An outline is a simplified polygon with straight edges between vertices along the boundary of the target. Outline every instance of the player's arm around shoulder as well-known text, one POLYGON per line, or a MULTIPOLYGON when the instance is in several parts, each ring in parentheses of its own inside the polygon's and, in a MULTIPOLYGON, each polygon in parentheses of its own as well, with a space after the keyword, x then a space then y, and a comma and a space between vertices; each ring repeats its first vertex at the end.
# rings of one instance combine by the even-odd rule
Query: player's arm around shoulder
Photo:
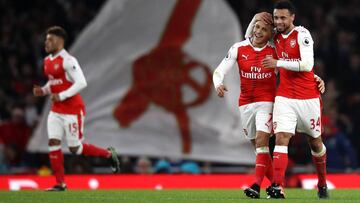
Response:
POLYGON ((320 77, 318 75, 314 74, 314 78, 318 86, 318 89, 321 94, 322 94, 324 93, 326 89, 324 80, 320 77))
POLYGON ((256 21, 260 21, 261 20, 265 22, 267 24, 273 24, 273 18, 271 13, 265 12, 262 12, 255 14, 253 18, 249 24, 246 30, 245 35, 245 39, 248 38, 252 37, 253 28, 254 28, 256 21))
POLYGON ((214 70, 213 77, 213 83, 218 96, 222 98, 227 90, 227 87, 223 84, 224 78, 227 73, 233 66, 236 62, 237 58, 238 43, 235 43, 229 50, 227 54, 223 59, 216 69, 214 70))

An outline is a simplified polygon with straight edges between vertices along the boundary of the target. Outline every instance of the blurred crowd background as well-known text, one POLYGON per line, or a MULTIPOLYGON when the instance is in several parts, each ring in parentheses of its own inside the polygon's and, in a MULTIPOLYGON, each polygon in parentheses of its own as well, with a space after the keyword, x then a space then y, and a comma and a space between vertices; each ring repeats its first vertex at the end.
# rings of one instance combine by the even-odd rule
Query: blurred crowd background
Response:
MULTIPOLYGON (((0 0, 0 128, 0 173, 29 173, 50 174, 48 154, 34 154, 26 151, 26 145, 38 120, 44 103, 44 99, 35 98, 32 94, 32 88, 34 84, 43 85, 46 81, 42 72, 42 60, 46 54, 43 49, 44 37, 44 32, 48 26, 61 25, 67 30, 69 36, 68 47, 72 44, 80 32, 92 19, 97 13, 105 1, 101 0, 58 0, 54 1, 36 0, 31 1, 9 0, 0 0)), ((315 42, 315 73, 326 81, 326 92, 323 96, 324 115, 323 119, 325 130, 323 138, 327 147, 328 159, 328 168, 330 172, 352 172, 359 171, 360 143, 360 43, 359 35, 360 1, 354 0, 323 0, 307 1, 293 0, 297 8, 296 19, 296 25, 305 26, 311 33, 315 42)), ((136 157, 120 156, 122 164, 122 173, 223 173, 250 172, 252 166, 246 166, 204 162, 188 160, 170 160, 165 157, 136 157)), ((292 140, 290 151, 289 173, 305 172, 313 172, 310 153, 304 136, 295 136, 292 140)), ((266 0, 227 0, 230 6, 234 9, 244 31, 256 12, 265 11, 271 12, 274 1, 266 0)), ((67 173, 107 173, 107 165, 103 160, 67 155, 65 165, 67 173)))

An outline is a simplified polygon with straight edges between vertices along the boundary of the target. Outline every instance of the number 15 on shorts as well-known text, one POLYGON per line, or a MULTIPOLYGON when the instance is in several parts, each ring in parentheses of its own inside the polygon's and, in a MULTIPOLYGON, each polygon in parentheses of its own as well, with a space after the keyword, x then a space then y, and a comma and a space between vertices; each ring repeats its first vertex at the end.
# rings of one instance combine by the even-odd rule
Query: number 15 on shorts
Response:
POLYGON ((78 134, 78 127, 77 123, 70 123, 68 126, 70 134, 73 136, 77 136, 78 134))

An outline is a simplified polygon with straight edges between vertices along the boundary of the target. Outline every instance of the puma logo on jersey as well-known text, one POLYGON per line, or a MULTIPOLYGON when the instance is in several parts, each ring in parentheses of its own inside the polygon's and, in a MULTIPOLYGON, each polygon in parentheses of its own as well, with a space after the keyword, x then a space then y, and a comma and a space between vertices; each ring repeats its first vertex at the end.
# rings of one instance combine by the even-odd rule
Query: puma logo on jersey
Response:
POLYGON ((249 55, 246 55, 242 54, 242 57, 246 59, 244 60, 247 60, 249 55))

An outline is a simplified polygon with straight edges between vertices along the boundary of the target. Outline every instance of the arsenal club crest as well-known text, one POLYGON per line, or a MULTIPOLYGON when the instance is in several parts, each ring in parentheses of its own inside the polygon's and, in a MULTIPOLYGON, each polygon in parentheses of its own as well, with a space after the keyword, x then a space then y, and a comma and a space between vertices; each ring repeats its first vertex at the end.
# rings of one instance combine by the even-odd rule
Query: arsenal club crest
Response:
POLYGON ((55 64, 54 67, 55 71, 56 70, 59 68, 59 64, 55 64))
POLYGON ((296 44, 296 40, 294 39, 292 40, 290 40, 290 44, 291 48, 294 48, 296 44))

